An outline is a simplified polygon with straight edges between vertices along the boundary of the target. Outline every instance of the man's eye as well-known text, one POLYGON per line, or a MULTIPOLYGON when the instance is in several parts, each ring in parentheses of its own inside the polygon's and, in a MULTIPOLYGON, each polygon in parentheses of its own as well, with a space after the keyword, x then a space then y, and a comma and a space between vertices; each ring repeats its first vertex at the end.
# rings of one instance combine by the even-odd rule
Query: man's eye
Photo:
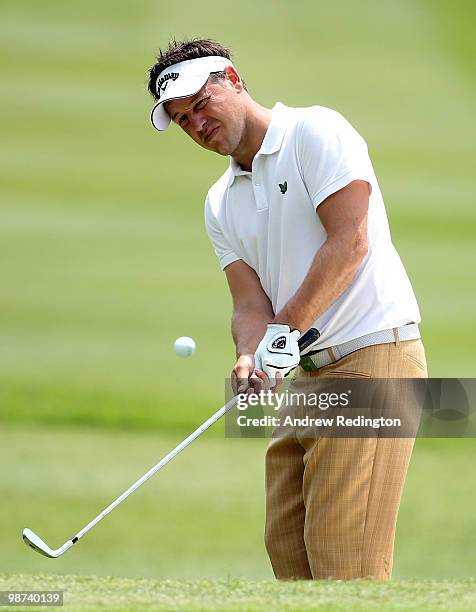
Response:
POLYGON ((204 98, 197 103, 195 107, 196 110, 200 110, 204 108, 206 105, 209 99, 208 97, 206 98, 204 98))

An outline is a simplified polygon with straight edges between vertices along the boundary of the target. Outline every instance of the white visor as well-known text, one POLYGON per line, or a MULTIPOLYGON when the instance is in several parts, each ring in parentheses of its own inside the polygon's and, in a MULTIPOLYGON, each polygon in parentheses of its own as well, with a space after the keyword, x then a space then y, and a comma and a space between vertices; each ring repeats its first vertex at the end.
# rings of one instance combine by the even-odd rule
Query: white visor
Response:
POLYGON ((170 123, 171 119, 163 105, 166 102, 174 99, 183 98, 195 95, 204 85, 212 72, 218 72, 223 71, 226 66, 233 66, 232 62, 227 58, 220 56, 209 56, 196 59, 188 60, 170 66, 159 74, 156 84, 156 89, 158 100, 151 112, 151 120, 153 125, 158 131, 162 131, 166 130, 170 123))

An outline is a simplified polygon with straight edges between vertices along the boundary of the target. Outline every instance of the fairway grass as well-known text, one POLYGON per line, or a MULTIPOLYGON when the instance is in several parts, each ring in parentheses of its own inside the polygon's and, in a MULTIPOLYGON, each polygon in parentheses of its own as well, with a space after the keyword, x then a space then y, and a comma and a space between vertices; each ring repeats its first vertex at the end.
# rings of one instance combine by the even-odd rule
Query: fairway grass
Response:
MULTIPOLYGON (((253 580, 269 580, 273 577, 263 540, 264 510, 264 455, 266 439, 225 439, 205 434, 106 518, 71 550, 59 559, 51 560, 36 554, 23 543, 21 533, 25 527, 31 528, 55 549, 77 532, 180 441, 181 437, 158 432, 124 432, 90 428, 36 427, 14 424, 0 427, 0 465, 7 466, 0 475, 0 572, 37 574, 117 576, 140 578, 184 580, 225 579, 230 576, 253 580)), ((476 564, 476 526, 473 509, 476 505, 473 440, 417 440, 401 505, 395 548, 394 579, 463 579, 473 577, 476 564)))
POLYGON ((394 581, 386 583, 368 580, 343 581, 304 581, 296 582, 256 581, 237 579, 211 581, 207 580, 190 581, 112 578, 82 577, 70 575, 53 577, 46 574, 0 574, 0 590, 64 590, 64 606, 68 609, 97 609, 132 610, 142 609, 153 610, 237 610, 242 611, 301 610, 313 610, 322 608, 333 611, 344 610, 474 610, 476 606, 476 583, 474 579, 445 581, 427 580, 394 581))
POLYGON ((417 440, 401 504, 395 548, 394 582, 274 583, 263 540, 265 439, 224 439, 223 422, 215 425, 59 560, 46 559, 27 548, 20 537, 23 527, 31 527, 55 549, 82 527, 224 403, 224 383, 236 359, 230 329, 231 297, 203 225, 203 203, 208 188, 228 166, 228 160, 193 145, 177 128, 159 136, 148 123, 152 101, 146 92, 146 70, 171 36, 211 36, 229 45, 254 98, 269 108, 278 100, 289 106, 324 105, 341 112, 366 139, 385 202, 393 240, 413 283, 422 314, 422 331, 431 377, 475 377, 476 368, 476 274, 474 169, 476 165, 475 2, 432 0, 388 2, 244 0, 225 16, 223 2, 175 4, 146 0, 78 3, 57 0, 4 2, 0 10, 1 127, 0 180, 2 187, 0 238, 2 277, 0 335, 0 588, 63 588, 69 609, 264 610, 475 609, 476 527, 475 440, 417 440), (198 342, 194 359, 180 360, 171 349, 176 336, 190 335, 198 342))
POLYGON ((270 108, 278 99, 290 106, 324 105, 340 111, 365 136, 386 204, 393 239, 413 282, 422 313, 422 328, 431 377, 472 377, 476 372, 474 311, 476 279, 474 180, 476 134, 473 43, 474 2, 447 3, 442 0, 383 2, 299 2, 299 11, 287 0, 244 0, 232 21, 223 18, 223 2, 210 0, 206 10, 190 2, 185 15, 181 4, 167 3, 167 19, 163 19, 161 3, 149 0, 80 3, 25 0, 2 3, 0 18, 2 133, 0 156, 2 287, 0 329, 0 423, 85 424, 112 428, 187 432, 222 404, 224 380, 234 365, 234 348, 230 331, 231 302, 227 286, 203 226, 203 204, 207 190, 226 168, 229 160, 194 146, 176 129, 159 136, 148 123, 151 100, 146 91, 146 72, 159 46, 164 46, 170 36, 205 35, 222 40, 236 52, 236 63, 257 100, 270 108), (179 360, 171 348, 176 336, 191 335, 198 344, 193 360, 179 360))

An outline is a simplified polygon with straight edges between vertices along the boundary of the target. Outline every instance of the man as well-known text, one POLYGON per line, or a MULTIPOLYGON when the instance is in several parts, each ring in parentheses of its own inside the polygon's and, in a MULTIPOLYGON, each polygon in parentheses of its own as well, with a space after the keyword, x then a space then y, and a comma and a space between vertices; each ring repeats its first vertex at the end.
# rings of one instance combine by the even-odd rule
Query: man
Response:
MULTIPOLYGON (((420 316, 413 290, 391 239, 382 196, 370 161, 365 141, 341 115, 324 107, 289 108, 278 102, 270 111, 250 96, 225 47, 211 40, 173 41, 150 71, 149 89, 156 101, 151 117, 155 129, 164 131, 172 120, 202 148, 230 157, 230 168, 209 190, 205 207, 206 228, 229 284, 234 306, 232 332, 238 356, 231 375, 235 392, 278 388, 282 378, 301 363, 298 374, 304 377, 426 378, 426 362, 418 328, 420 316), (309 329, 317 330, 314 343, 301 356, 297 339, 309 329)), ((266 459, 267 513, 265 543, 277 578, 314 579, 391 578, 397 512, 414 440, 410 438, 334 438, 305 439, 277 437, 270 442, 266 459)))

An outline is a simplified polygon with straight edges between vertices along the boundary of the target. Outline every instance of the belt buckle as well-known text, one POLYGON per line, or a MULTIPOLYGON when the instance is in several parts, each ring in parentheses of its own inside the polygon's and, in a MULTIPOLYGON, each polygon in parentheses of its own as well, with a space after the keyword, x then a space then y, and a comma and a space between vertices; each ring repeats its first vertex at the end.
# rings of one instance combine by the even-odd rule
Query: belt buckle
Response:
MULTIPOLYGON (((299 365, 305 371, 316 371, 319 369, 314 363, 311 358, 312 357, 308 354, 302 357, 301 357, 299 365)), ((321 351, 317 351, 319 352, 313 353, 316 354, 321 351)))

